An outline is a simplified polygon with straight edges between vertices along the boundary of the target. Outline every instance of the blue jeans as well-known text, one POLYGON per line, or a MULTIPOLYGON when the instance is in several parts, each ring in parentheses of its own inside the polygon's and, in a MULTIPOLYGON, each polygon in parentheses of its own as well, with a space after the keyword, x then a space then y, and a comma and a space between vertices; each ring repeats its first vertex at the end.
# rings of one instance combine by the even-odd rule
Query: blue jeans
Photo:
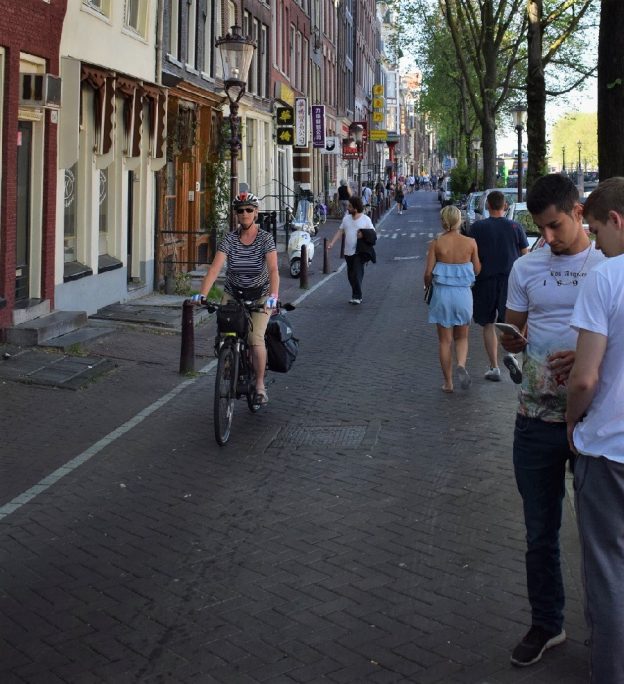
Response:
POLYGON ((532 612, 532 624, 558 634, 563 626, 564 590, 560 562, 559 535, 562 516, 562 503, 565 491, 565 467, 568 460, 573 458, 568 446, 565 423, 550 423, 517 415, 514 434, 513 461, 517 486, 523 500, 527 544, 526 559, 527 589, 532 612))

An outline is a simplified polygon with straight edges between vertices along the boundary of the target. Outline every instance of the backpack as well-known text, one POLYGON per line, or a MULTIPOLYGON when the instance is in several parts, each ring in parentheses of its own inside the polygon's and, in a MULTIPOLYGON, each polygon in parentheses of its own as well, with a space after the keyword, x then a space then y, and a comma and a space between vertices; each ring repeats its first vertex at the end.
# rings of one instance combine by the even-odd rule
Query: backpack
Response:
POLYGON ((288 319, 284 311, 270 317, 265 336, 265 340, 267 348, 267 357, 268 367, 269 371, 284 373, 289 371, 297 356, 299 345, 299 340, 294 336, 292 328, 288 319))

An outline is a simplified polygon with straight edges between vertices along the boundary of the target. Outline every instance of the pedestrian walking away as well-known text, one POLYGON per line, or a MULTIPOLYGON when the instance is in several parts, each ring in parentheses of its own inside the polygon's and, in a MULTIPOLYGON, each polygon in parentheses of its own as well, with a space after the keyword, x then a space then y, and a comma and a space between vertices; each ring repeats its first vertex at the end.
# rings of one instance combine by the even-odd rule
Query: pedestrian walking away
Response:
POLYGON ((490 362, 484 376, 487 380, 500 381, 501 377, 498 361, 498 340, 494 323, 504 321, 508 279, 514 261, 528 251, 528 242, 524 231, 520 225, 505 218, 505 195, 501 192, 495 191, 488 194, 487 201, 490 217, 476 222, 471 226, 470 234, 476 241, 482 266, 473 289, 474 311, 474 321, 482 327, 484 346, 490 362))
POLYGON ((397 207, 397 214, 401 215, 403 211, 404 201, 405 197, 404 192, 404 185, 399 181, 396 186, 394 193, 394 199, 396 203, 397 207))
POLYGON ((576 187, 571 180, 561 174, 550 174, 537 180, 528 194, 527 206, 546 243, 544 247, 516 260, 511 269, 507 299, 506 322, 516 326, 527 339, 503 333, 501 343, 509 353, 523 352, 523 377, 514 431, 513 462, 517 488, 522 498, 527 545, 525 557, 528 595, 532 621, 530 629, 513 651, 510 661, 517 666, 527 666, 539 661, 545 650, 563 642, 566 637, 564 626, 564 590, 560 562, 559 534, 565 485, 565 466, 574 457, 567 443, 565 412, 567 379, 574 359, 576 335, 569 325, 579 290, 589 270, 605 259, 592 245, 582 226, 582 209, 576 187))
POLYGON ((440 213, 443 232, 429 245, 424 276, 425 289, 433 285, 433 293, 430 300, 428 321, 437 325, 440 363, 444 378, 443 391, 448 393, 453 392, 452 356, 454 343, 457 366, 457 375, 462 389, 468 389, 471 383, 470 376, 466 368, 468 349, 468 331, 473 309, 473 303, 470 289, 481 267, 475 240, 460 235, 461 213, 456 206, 446 206, 440 213))
POLYGON ((264 337, 268 323, 270 310, 277 306, 279 287, 279 274, 276 248, 270 233, 260 229, 257 221, 259 205, 259 199, 251 193, 242 192, 233 200, 233 207, 236 212, 238 223, 238 230, 226 234, 219 246, 213 261, 203 281, 199 294, 193 296, 193 301, 198 304, 207 297, 223 266, 227 263, 223 302, 242 294, 243 298, 254 302, 256 306, 265 305, 265 311, 255 311, 252 316, 248 342, 252 352, 253 364, 256 377, 256 393, 260 404, 267 404, 268 398, 264 382, 267 355, 264 337))
POLYGON ((345 239, 344 250, 344 255, 347 266, 347 272, 348 280, 352 290, 352 296, 348 303, 359 305, 362 301, 362 284, 365 263, 370 260, 375 261, 374 249, 372 247, 376 240, 375 229, 369 217, 363 213, 363 206, 362 199, 356 195, 349 199, 347 207, 347 213, 333 238, 327 244, 328 249, 332 248, 337 239, 344 234, 345 239))
POLYGON ((346 180, 342 179, 340 182, 338 189, 338 200, 339 200, 342 212, 342 216, 346 215, 348 202, 351 195, 351 191, 348 185, 346 180))
POLYGON ((589 272, 575 305, 571 324, 578 332, 575 361, 569 379, 566 415, 570 447, 577 453, 574 480, 576 514, 581 544, 582 576, 585 593, 585 614, 590 633, 590 680, 592 684, 618 684, 624 681, 624 595, 622 591, 624 572, 624 540, 622 536, 624 519, 624 178, 614 177, 599 184, 584 204, 584 216, 596 238, 596 245, 609 259, 589 272))

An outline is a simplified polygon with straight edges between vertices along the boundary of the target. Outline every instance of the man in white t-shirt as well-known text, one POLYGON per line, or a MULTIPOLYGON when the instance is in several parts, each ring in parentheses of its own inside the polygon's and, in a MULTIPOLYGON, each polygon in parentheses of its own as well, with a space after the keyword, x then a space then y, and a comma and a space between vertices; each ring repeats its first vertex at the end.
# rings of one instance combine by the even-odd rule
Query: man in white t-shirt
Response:
POLYGON ((575 500, 581 547, 586 619, 590 630, 590 661, 591 683, 612 684, 624 682, 624 542, 622 534, 624 523, 624 177, 614 177, 600 183, 584 204, 584 215, 596 240, 596 245, 609 259, 590 272, 574 308, 571 324, 578 332, 575 362, 569 380, 566 416, 570 445, 578 454, 575 470, 575 500))
POLYGON ((344 235, 344 256, 347 266, 347 272, 348 280, 352 290, 352 297, 349 301, 350 304, 360 305, 362 301, 362 284, 365 262, 364 251, 369 254, 376 239, 375 230, 370 218, 365 214, 362 199, 357 196, 353 196, 348 200, 347 211, 335 235, 327 244, 328 249, 331 249, 338 238, 344 235), (357 251, 359 246, 362 251, 357 251), (370 243, 369 247, 366 243, 370 243))
POLYGON ((565 412, 567 379, 574 360, 576 334, 570 327, 569 322, 581 286, 591 268, 605 259, 593 246, 582 225, 582 209, 577 189, 570 179, 558 174, 550 174, 537 180, 527 195, 527 206, 547 245, 514 261, 509 280, 505 320, 523 331, 529 343, 506 334, 501 337, 502 346, 510 353, 524 352, 522 384, 514 433, 513 460, 517 487, 522 497, 527 540, 526 565, 528 598, 531 606, 532 626, 513 652, 510 661, 517 666, 528 666, 540 660, 545 650, 563 642, 566 637, 563 627, 564 589, 560 564, 559 531, 561 524, 566 462, 574 457, 567 443, 565 412))

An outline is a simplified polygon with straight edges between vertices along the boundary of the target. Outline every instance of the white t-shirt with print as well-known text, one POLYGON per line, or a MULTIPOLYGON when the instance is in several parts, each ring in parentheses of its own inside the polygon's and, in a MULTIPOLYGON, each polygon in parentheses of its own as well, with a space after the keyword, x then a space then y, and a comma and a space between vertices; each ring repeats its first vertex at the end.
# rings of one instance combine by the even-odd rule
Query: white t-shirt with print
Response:
POLYGON ((547 357, 555 352, 575 349, 577 334, 570 326, 570 320, 577 297, 588 271, 606 258, 591 243, 589 248, 575 255, 556 255, 546 246, 521 257, 515 261, 509 277, 507 307, 515 312, 528 312, 528 344, 525 350, 523 368, 523 381, 519 396, 520 402, 518 412, 523 415, 549 422, 565 422, 566 385, 556 380, 548 368, 547 357))
POLYGON ((356 253, 357 237, 357 231, 364 229, 370 229, 375 230, 371 220, 367 215, 363 214, 356 220, 348 213, 343 218, 340 227, 344 232, 345 236, 344 255, 347 256, 351 256, 356 253))
POLYGON ((582 329, 608 337, 607 345, 600 369, 598 385, 586 416, 576 427, 574 433, 574 444, 581 453, 592 456, 602 456, 620 463, 624 463, 624 255, 609 259, 596 267, 588 276, 574 308, 571 324, 575 329, 582 329))

